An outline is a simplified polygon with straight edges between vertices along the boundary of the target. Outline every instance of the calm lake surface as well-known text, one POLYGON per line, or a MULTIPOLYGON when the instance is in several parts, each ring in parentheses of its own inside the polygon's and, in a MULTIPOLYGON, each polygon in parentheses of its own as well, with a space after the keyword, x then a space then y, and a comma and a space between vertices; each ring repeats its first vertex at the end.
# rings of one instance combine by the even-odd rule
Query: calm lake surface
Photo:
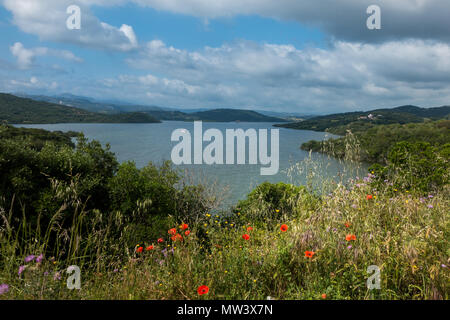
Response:
MULTIPOLYGON (((366 172, 366 166, 358 167, 351 163, 346 163, 324 155, 307 153, 299 148, 302 143, 311 140, 322 140, 334 136, 326 133, 310 131, 279 128, 279 141, 279 173, 272 176, 260 176, 261 164, 252 165, 246 164, 236 165, 182 165, 174 167, 182 169, 190 183, 204 182, 223 198, 223 206, 235 204, 237 200, 242 199, 257 185, 265 181, 293 183, 299 185, 307 183, 307 176, 313 176, 314 183, 319 183, 323 179, 337 179, 353 177, 366 172)), ((150 124, 59 124, 21 125, 21 127, 45 129, 51 131, 72 131, 83 132, 88 139, 94 139, 100 141, 104 146, 108 143, 120 162, 129 161, 134 161, 138 167, 142 167, 151 162, 159 164, 166 160, 170 160, 172 148, 179 142, 171 142, 171 135, 174 130, 181 128, 190 131, 193 145, 194 126, 193 122, 167 121, 162 123, 150 124)), ((273 123, 225 123, 203 122, 203 132, 210 128, 220 129, 225 140, 225 130, 241 128, 245 130, 251 128, 257 129, 274 129, 273 123)), ((203 148, 210 143, 203 142, 203 148)), ((226 154, 224 150, 224 159, 226 154)))

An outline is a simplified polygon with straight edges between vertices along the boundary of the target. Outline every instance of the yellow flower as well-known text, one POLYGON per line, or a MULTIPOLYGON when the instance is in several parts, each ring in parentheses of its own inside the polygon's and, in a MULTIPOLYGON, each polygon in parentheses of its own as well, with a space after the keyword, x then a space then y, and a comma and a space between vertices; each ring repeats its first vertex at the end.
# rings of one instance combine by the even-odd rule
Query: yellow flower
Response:
POLYGON ((274 210, 277 212, 275 213, 279 213, 280 210, 278 209, 274 210))

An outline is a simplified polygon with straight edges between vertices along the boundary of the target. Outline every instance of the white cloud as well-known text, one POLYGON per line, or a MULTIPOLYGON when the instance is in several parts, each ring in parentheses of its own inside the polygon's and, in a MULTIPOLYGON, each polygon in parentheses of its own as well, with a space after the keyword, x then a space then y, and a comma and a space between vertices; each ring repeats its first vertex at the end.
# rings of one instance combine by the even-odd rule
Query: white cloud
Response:
POLYGON ((16 42, 10 48, 11 53, 16 57, 18 66, 21 69, 27 69, 31 67, 36 56, 52 56, 75 62, 82 62, 82 59, 75 56, 72 52, 65 50, 59 50, 51 49, 44 47, 40 47, 28 49, 24 47, 22 43, 16 42))
POLYGON ((243 41, 214 48, 209 47, 196 51, 183 50, 168 46, 158 39, 148 43, 136 57, 127 60, 129 64, 137 70, 147 70, 148 74, 141 76, 124 76, 108 80, 110 88, 122 88, 134 98, 139 98, 153 104, 186 106, 260 108, 272 108, 302 111, 305 107, 312 112, 340 111, 377 106, 394 106, 402 104, 415 103, 427 106, 447 104, 450 98, 450 46, 444 43, 419 40, 411 40, 378 44, 365 44, 337 41, 329 49, 311 48, 300 50, 291 45, 258 44, 253 42, 243 41))
POLYGON ((112 26, 107 23, 101 21, 90 12, 89 7, 94 4, 103 5, 114 5, 121 1, 112 1, 90 0, 74 1, 81 6, 81 30, 69 30, 66 26, 66 21, 69 16, 66 12, 68 6, 75 3, 71 0, 48 0, 44 1, 28 0, 3 0, 3 4, 13 15, 13 23, 18 26, 21 30, 27 33, 39 36, 40 39, 70 43, 90 47, 104 49, 123 51, 128 51, 134 49, 138 46, 137 38, 132 27, 124 24, 119 28, 112 26))

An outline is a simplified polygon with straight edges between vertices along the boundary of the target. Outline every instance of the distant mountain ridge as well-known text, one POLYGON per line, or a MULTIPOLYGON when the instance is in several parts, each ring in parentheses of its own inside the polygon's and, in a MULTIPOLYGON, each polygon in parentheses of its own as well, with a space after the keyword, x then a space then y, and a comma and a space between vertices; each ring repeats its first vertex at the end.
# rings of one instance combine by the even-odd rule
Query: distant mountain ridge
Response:
MULTIPOLYGON (((233 121, 252 122, 285 122, 286 120, 277 117, 267 116, 257 112, 249 110, 229 109, 220 109, 195 111, 188 113, 168 108, 162 108, 154 106, 128 105, 124 106, 93 101, 89 98, 76 96, 67 94, 52 97, 37 95, 18 94, 22 97, 15 97, 18 99, 26 99, 28 105, 31 101, 35 101, 36 105, 42 108, 45 103, 56 113, 52 116, 53 122, 60 118, 63 122, 72 121, 63 116, 59 107, 63 107, 77 109, 74 115, 84 114, 95 122, 104 122, 108 119, 114 119, 114 122, 118 122, 131 121, 136 119, 138 115, 144 115, 148 117, 146 122, 151 122, 150 119, 156 120, 175 121, 193 121, 197 120, 215 122, 229 122, 233 121), (102 121, 94 121, 93 117, 94 113, 102 121), (133 112, 128 111, 133 109, 133 112), (130 114, 134 115, 131 118, 130 114)), ((17 115, 12 118, 16 121, 25 121, 28 123, 34 119, 40 123, 47 123, 43 118, 36 115, 27 115, 30 110, 22 110, 26 116, 24 120, 17 115)), ((77 117, 74 119, 81 119, 77 117)))
POLYGON ((345 134, 348 129, 353 132, 364 131, 376 125, 385 124, 396 124, 417 123, 425 121, 426 119, 435 120, 446 118, 450 115, 450 106, 443 106, 439 107, 425 108, 410 105, 406 105, 389 109, 385 108, 362 112, 363 111, 341 113, 315 117, 302 121, 276 125, 274 126, 303 130, 310 130, 315 131, 328 132, 340 135, 345 134))
POLYGON ((160 121, 150 115, 143 112, 139 112, 116 114, 104 114, 92 112, 78 108, 25 98, 19 97, 9 94, 0 93, 0 122, 5 122, 15 124, 28 124, 67 123, 156 123, 160 121))

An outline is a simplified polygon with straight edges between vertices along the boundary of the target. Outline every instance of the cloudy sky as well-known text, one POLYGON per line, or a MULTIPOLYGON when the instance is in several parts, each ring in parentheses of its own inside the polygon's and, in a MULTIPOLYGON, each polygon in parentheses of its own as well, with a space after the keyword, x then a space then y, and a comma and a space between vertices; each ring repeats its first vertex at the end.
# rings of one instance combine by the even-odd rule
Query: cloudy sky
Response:
POLYGON ((105 100, 119 100, 142 104, 182 108, 211 108, 224 107, 318 114, 413 104, 426 107, 450 104, 450 0, 132 0, 0 0, 0 91, 51 95, 70 93, 105 100), (67 9, 71 4, 81 7, 81 30, 71 30, 66 27, 67 9), (378 5, 381 9, 381 30, 369 30, 366 25, 369 5, 378 5))

